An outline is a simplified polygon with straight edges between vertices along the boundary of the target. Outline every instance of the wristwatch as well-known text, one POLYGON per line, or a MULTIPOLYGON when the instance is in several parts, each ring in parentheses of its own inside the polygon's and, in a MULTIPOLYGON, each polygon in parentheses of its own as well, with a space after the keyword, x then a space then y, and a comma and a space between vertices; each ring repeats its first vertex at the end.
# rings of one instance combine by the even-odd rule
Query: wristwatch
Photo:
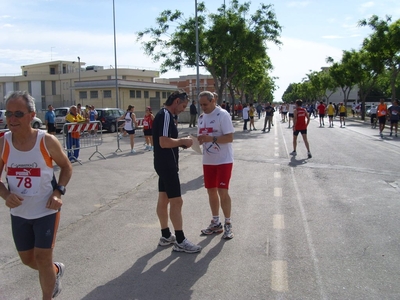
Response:
POLYGON ((57 185, 56 188, 56 190, 60 191, 61 195, 65 195, 66 190, 65 186, 59 185, 57 185))

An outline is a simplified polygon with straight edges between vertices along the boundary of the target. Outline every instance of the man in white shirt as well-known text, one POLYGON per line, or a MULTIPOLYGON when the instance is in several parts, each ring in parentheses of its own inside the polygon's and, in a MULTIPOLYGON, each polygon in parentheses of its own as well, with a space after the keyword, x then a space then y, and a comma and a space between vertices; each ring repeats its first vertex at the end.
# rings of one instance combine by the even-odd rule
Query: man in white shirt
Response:
MULTIPOLYGON (((223 238, 232 240, 233 236, 231 221, 231 199, 228 191, 233 165, 233 147, 232 147, 234 128, 229 113, 217 105, 212 93, 207 91, 204 91, 199 94, 199 103, 204 113, 198 118, 198 141, 203 147, 203 167, 205 188, 207 189, 212 216, 211 224, 205 229, 201 230, 202 234, 208 235, 224 232, 223 238), (221 206, 225 219, 225 223, 223 228, 218 214, 221 206)), ((247 108, 248 113, 248 106, 247 105, 243 111, 247 108)))

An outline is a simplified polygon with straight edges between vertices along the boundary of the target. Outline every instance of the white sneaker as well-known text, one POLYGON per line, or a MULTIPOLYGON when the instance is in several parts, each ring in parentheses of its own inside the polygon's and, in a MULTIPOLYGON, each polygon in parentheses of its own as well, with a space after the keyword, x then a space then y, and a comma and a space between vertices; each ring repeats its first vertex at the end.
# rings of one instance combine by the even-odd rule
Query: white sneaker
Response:
POLYGON ((55 286, 54 288, 52 297, 54 298, 58 296, 61 292, 62 290, 61 279, 64 273, 65 267, 66 266, 62 263, 58 262, 54 262, 54 263, 58 268, 59 271, 57 272, 55 286))
POLYGON ((180 244, 176 242, 175 243, 173 247, 173 251, 179 252, 194 253, 200 252, 202 248, 201 246, 197 245, 194 244, 187 239, 186 239, 181 243, 180 244))
POLYGON ((175 243, 176 242, 176 238, 174 234, 171 234, 169 238, 161 237, 160 236, 159 245, 162 246, 167 246, 175 243))

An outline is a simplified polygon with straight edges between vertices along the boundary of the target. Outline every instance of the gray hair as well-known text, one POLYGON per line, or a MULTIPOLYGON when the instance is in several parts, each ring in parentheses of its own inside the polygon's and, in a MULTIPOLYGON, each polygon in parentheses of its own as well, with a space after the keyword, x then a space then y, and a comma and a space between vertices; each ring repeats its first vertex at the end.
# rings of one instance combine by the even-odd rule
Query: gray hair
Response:
POLYGON ((35 99, 26 91, 15 91, 8 93, 5 98, 5 100, 6 106, 8 102, 15 99, 21 98, 25 101, 27 106, 28 112, 36 112, 35 103, 35 99))
POLYGON ((213 98, 214 100, 214 93, 213 93, 209 91, 204 91, 199 94, 199 98, 203 97, 207 97, 207 99, 211 102, 213 98))

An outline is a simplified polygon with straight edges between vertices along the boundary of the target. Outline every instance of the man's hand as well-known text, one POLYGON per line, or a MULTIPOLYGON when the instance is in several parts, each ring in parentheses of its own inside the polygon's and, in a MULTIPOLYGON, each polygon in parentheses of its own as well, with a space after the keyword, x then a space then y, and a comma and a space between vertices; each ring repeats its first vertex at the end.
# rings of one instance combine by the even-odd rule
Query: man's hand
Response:
POLYGON ((15 208, 21 205, 23 200, 23 198, 16 195, 17 194, 10 193, 7 197, 5 203, 7 207, 11 208, 15 208))
POLYGON ((46 208, 55 210, 59 210, 61 208, 62 204, 62 199, 58 196, 60 192, 56 190, 57 191, 54 191, 48 200, 46 206, 46 208))
POLYGON ((193 142, 191 138, 189 137, 185 138, 181 138, 180 140, 181 144, 181 147, 185 148, 183 149, 190 148, 192 146, 193 142))

